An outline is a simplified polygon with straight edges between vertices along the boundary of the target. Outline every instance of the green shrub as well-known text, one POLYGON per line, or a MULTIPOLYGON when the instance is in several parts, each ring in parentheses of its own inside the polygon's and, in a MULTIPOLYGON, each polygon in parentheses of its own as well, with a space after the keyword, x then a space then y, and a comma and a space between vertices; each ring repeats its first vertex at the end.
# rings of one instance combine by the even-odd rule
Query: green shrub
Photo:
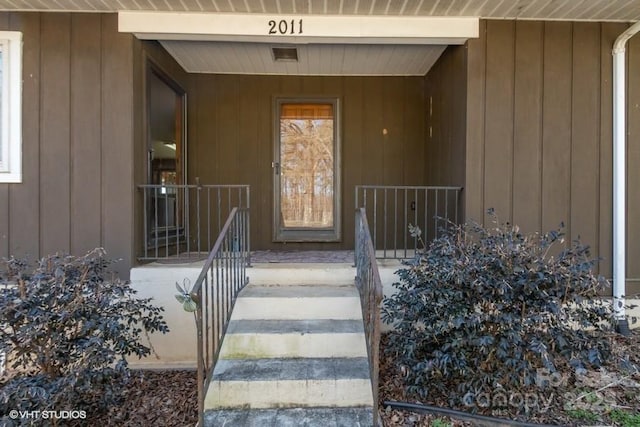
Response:
POLYGON ((614 409, 610 415, 611 420, 617 424, 623 427, 640 427, 640 414, 634 413, 629 412, 618 409, 614 409))
MULTIPOLYGON (((610 303, 595 298, 609 283, 592 273, 596 261, 590 258, 588 247, 576 242, 565 248, 561 229, 542 234, 525 235, 515 226, 499 223, 494 213, 489 211, 494 227, 487 229, 477 224, 451 225, 423 251, 398 272, 401 282, 394 284, 398 292, 383 301, 383 321, 394 325, 387 349, 397 361, 405 375, 408 392, 427 396, 430 387, 440 387, 454 405, 460 403, 461 396, 469 392, 478 393, 498 387, 519 387, 535 384, 537 369, 542 368, 548 373, 556 373, 558 368, 569 364, 577 369, 601 365, 610 354, 608 341, 596 338, 606 326, 601 323, 612 318, 610 303)), ((411 234, 419 238, 420 230, 410 226, 411 234)))
POLYGON ((104 258, 104 250, 97 249, 82 257, 54 255, 43 258, 31 272, 25 262, 14 259, 0 261, 0 350, 6 354, 8 367, 0 393, 0 418, 10 410, 34 411, 55 410, 84 410, 94 412, 103 410, 117 402, 129 375, 125 356, 148 356, 151 350, 140 342, 141 334, 158 331, 166 333, 168 328, 160 313, 164 310, 150 304, 150 299, 136 299, 134 291, 127 282, 108 277, 108 267, 112 262, 104 258))
POLYGON ((567 414, 572 418, 584 421, 590 422, 591 423, 596 422, 600 419, 596 413, 589 411, 585 409, 572 409, 567 411, 567 414))

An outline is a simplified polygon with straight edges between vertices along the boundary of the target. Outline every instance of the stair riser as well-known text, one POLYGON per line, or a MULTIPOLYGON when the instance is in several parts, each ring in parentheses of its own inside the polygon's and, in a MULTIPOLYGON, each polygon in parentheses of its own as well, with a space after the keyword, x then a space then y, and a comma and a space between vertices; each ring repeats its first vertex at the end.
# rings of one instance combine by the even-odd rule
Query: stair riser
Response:
POLYGON ((329 284, 336 285, 351 285, 354 283, 355 269, 348 265, 342 266, 338 266, 334 264, 309 264, 308 267, 295 266, 288 266, 285 264, 271 264, 263 265, 257 264, 246 272, 251 283, 255 285, 325 285, 329 284), (300 282, 303 277, 303 283, 300 282))
POLYGON ((373 426, 373 411, 371 407, 354 407, 352 408, 288 408, 240 410, 229 410, 209 411, 205 413, 205 426, 217 427, 224 426, 260 426, 295 427, 303 426, 328 427, 336 427, 373 426))
POLYGON ((374 406, 370 381, 365 379, 348 379, 332 380, 292 380, 270 381, 211 381, 205 401, 205 409, 236 408, 248 407, 253 408, 305 407, 331 407, 374 406))
POLYGON ((365 337, 363 333, 321 334, 323 333, 305 334, 227 334, 224 339, 224 344, 221 349, 220 359, 272 358, 313 357, 327 358, 332 357, 367 357, 365 337))
POLYGON ((334 298, 330 297, 324 298, 319 297, 313 298, 274 298, 264 297, 256 298, 244 297, 237 300, 232 315, 232 320, 249 319, 295 320, 310 319, 337 319, 341 320, 352 319, 361 319, 361 308, 359 299, 355 297, 334 298))

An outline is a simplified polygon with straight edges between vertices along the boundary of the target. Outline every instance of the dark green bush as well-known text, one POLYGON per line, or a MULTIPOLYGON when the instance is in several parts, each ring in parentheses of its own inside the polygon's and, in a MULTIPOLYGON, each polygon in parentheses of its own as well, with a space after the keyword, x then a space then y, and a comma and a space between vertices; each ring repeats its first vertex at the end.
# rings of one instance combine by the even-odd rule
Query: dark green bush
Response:
MULTIPOLYGON (((425 397, 431 387, 440 386, 453 405, 466 392, 478 393, 496 387, 521 387, 535 383, 537 369, 543 368, 554 374, 561 367, 580 369, 600 366, 610 354, 608 341, 597 337, 612 319, 611 303, 595 298, 609 283, 591 271, 597 262, 589 257, 589 249, 577 241, 565 246, 561 229, 543 234, 524 235, 516 226, 499 223, 494 213, 489 211, 495 226, 490 230, 476 224, 452 225, 402 269, 397 272, 401 282, 394 284, 398 292, 383 301, 383 320, 396 328, 390 333, 387 351, 397 360, 406 376, 408 391, 425 397)), ((412 226, 411 234, 419 236, 420 231, 412 226)))
POLYGON ((55 255, 43 258, 31 272, 25 262, 14 259, 0 261, 0 350, 6 354, 7 368, 0 393, 0 419, 11 410, 33 411, 56 410, 85 410, 89 413, 101 411, 118 402, 129 375, 125 356, 145 356, 150 354, 151 349, 140 342, 142 334, 156 331, 167 332, 168 328, 160 313, 164 309, 153 306, 148 299, 138 299, 129 284, 109 275, 108 266, 113 262, 104 258, 104 250, 97 249, 82 257, 55 255))

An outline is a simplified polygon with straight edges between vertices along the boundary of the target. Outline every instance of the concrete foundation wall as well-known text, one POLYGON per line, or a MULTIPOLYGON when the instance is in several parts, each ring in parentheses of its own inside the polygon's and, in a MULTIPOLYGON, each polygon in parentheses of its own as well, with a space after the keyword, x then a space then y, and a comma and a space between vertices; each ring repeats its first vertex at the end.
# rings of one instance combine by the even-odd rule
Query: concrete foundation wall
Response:
MULTIPOLYGON (((176 291, 175 282, 182 284, 186 278, 192 287, 202 268, 202 262, 190 264, 154 264, 133 268, 131 272, 132 285, 138 292, 140 298, 153 298, 153 304, 164 307, 165 311, 163 315, 171 331, 167 334, 151 334, 151 342, 157 354, 141 360, 133 359, 129 361, 132 367, 139 368, 193 368, 196 364, 196 332, 193 314, 185 312, 175 298, 176 291)), ((303 281, 309 286, 325 284, 334 279, 336 284, 345 284, 355 277, 355 268, 347 264, 299 264, 295 265, 279 264, 264 264, 263 266, 257 265, 247 270, 251 283, 262 284, 299 285, 303 281)), ((398 260, 379 260, 378 265, 385 298, 397 292, 393 284, 399 280, 396 271, 403 267, 398 260)), ((629 299, 627 304, 639 306, 627 311, 628 315, 640 318, 640 299, 629 299)), ((630 328, 640 328, 640 322, 630 322, 630 328)), ((383 332, 389 331, 391 327, 383 323, 383 332)))
POLYGON ((196 364, 196 327, 193 314, 184 311, 181 305, 175 298, 177 292, 175 284, 183 285, 185 278, 192 287, 202 268, 202 262, 198 263, 174 265, 154 264, 136 267, 131 270, 131 283, 133 288, 138 291, 137 296, 141 298, 153 298, 153 304, 164 308, 163 316, 170 329, 170 333, 164 334, 157 333, 150 336, 150 341, 157 354, 143 359, 130 359, 129 362, 132 367, 139 368, 194 368, 196 364))

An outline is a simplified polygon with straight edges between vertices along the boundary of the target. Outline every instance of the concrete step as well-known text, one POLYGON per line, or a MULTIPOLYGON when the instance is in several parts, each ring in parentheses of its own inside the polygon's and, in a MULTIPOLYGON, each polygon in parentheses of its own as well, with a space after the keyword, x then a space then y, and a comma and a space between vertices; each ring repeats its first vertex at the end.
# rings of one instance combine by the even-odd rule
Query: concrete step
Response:
POLYGON ((360 358, 315 358, 219 360, 214 370, 205 401, 205 409, 247 408, 312 407, 343 407, 372 406, 373 402, 368 362, 366 357, 360 358))
POLYGON ((259 319, 282 320, 321 319, 362 319, 360 301, 358 292, 353 283, 347 286, 323 285, 308 286, 294 285, 270 285, 260 286, 252 283, 243 290, 239 295, 232 314, 232 320, 255 320, 259 319))
POLYGON ((306 426, 311 427, 348 427, 369 426, 373 425, 373 412, 371 407, 351 407, 349 408, 283 408, 273 409, 231 410, 209 411, 205 412, 205 425, 218 426, 240 426, 261 427, 265 426, 294 427, 306 426))
POLYGON ((373 424, 374 407, 360 301, 358 292, 352 280, 347 284, 332 282, 312 285, 288 284, 250 284, 238 295, 205 398, 206 425, 265 425, 352 426, 373 424))
POLYGON ((262 358, 339 357, 367 357, 366 344, 362 320, 231 320, 228 326, 219 358, 223 359, 262 358))
POLYGON ((254 263, 252 267, 246 271, 251 284, 262 285, 266 284, 289 285, 298 285, 302 284, 306 285, 347 284, 353 284, 355 273, 355 269, 352 263, 254 263))

